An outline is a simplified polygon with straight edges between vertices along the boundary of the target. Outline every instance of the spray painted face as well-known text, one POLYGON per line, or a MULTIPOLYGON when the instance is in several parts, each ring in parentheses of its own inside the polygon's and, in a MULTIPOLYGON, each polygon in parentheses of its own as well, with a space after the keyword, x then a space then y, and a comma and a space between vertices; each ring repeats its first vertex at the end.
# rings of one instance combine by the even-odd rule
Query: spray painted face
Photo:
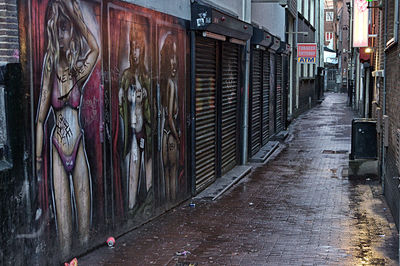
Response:
POLYGON ((171 74, 172 77, 175 77, 176 76, 177 68, 177 60, 176 51, 177 49, 175 41, 173 44, 173 53, 170 60, 171 74))
POLYGON ((137 87, 136 90, 136 101, 137 103, 141 103, 143 99, 143 92, 141 87, 137 87))
POLYGON ((140 43, 134 40, 134 41, 131 42, 131 56, 130 54, 131 60, 131 64, 136 65, 138 65, 139 64, 141 49, 140 43))
POLYGON ((71 33, 72 27, 71 22, 64 16, 62 15, 61 14, 57 24, 58 32, 58 39, 60 50, 65 52, 68 48, 72 39, 72 35, 71 33))

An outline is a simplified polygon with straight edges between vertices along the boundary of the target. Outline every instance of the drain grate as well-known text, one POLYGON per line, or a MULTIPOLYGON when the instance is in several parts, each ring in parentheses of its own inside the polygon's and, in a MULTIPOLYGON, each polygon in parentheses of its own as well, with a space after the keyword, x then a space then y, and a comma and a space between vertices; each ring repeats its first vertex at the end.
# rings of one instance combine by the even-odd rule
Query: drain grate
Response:
POLYGON ((323 150, 322 153, 325 154, 346 154, 349 152, 346 150, 336 150, 338 151, 332 150, 323 150))

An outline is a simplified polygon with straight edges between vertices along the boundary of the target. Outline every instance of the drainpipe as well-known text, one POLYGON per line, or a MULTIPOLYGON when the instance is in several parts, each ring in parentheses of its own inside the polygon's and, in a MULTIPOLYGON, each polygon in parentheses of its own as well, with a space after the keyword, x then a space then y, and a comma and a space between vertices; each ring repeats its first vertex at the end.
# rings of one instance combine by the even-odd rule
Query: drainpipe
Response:
MULTIPOLYGON (((394 42, 397 43, 398 39, 398 35, 399 19, 399 0, 395 0, 395 15, 394 32, 394 42)), ((386 15, 385 18, 387 17, 386 15)))
MULTIPOLYGON (((246 164, 248 159, 248 134, 249 112, 249 83, 250 61, 250 40, 247 40, 245 47, 245 75, 244 80, 243 97, 243 101, 242 134, 243 138, 242 153, 241 159, 242 158, 241 164, 246 164)), ((249 3, 251 6, 251 1, 247 0, 242 0, 242 11, 243 17, 242 17, 244 21, 250 23, 250 15, 248 11, 249 3)))
POLYGON ((248 159, 248 131, 249 109, 249 85, 250 53, 250 40, 248 40, 247 42, 246 40, 245 51, 245 75, 243 93, 243 115, 242 119, 243 123, 242 128, 243 139, 242 152, 242 160, 241 164, 246 164, 248 159))

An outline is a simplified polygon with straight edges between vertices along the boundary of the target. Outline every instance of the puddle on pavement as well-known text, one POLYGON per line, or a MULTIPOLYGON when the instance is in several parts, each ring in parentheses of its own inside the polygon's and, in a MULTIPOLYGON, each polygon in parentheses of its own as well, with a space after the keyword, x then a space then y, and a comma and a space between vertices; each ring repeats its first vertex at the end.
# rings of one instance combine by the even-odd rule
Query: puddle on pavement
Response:
POLYGON ((379 217, 368 211, 368 201, 367 203, 365 194, 369 189, 366 190, 362 187, 365 181, 357 180, 353 180, 349 189, 350 193, 349 198, 349 206, 351 211, 355 229, 352 233, 354 234, 353 242, 355 245, 354 256, 358 259, 360 264, 365 265, 386 265, 392 263, 391 259, 395 259, 396 255, 395 250, 393 253, 389 252, 389 254, 381 254, 379 250, 382 247, 389 244, 389 242, 393 241, 393 236, 386 236, 385 233, 382 222, 379 217), (387 256, 390 258, 385 258, 387 256))
POLYGON ((346 154, 349 152, 346 150, 323 150, 322 153, 325 154, 346 154))

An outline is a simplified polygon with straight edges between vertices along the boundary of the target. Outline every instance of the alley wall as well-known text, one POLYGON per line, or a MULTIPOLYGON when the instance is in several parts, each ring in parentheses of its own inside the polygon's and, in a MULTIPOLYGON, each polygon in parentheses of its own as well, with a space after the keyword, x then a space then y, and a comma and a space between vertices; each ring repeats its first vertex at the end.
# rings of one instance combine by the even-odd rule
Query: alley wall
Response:
MULTIPOLYGON (((2 242, 1 264, 8 262, 22 265, 28 256, 33 264, 54 263, 105 242, 107 235, 118 236, 167 210, 190 196, 190 183, 186 171, 186 90, 188 86, 189 44, 186 20, 120 1, 61 1, 19 1, 19 27, 22 70, 17 65, 7 64, 8 73, 23 73, 23 78, 19 76, 6 77, 6 84, 14 100, 8 102, 9 135, 13 158, 1 173, 2 205, 2 235, 13 236, 2 242)), ((176 11, 180 17, 188 17, 183 7, 176 11)), ((172 6, 182 5, 182 0, 172 6)), ((165 6, 156 7, 165 10, 165 6)))
MULTIPOLYGON (((232 28, 219 28, 208 37, 191 24, 191 1, 105 0, 58 1, 54 0, 0 1, 0 23, 8 26, 4 30, 7 42, 0 51, 0 102, 4 98, 5 104, 0 104, 0 168, 1 235, 6 237, 0 244, 0 264, 25 264, 28 260, 33 264, 58 264, 105 243, 108 236, 118 237, 184 202, 240 163, 243 141, 243 98, 252 88, 246 87, 246 65, 254 62, 246 59, 246 40, 256 50, 258 44, 250 42, 253 28, 250 22, 251 1, 213 1, 215 10, 208 7, 196 15, 206 16, 215 11, 219 20, 234 22, 232 28), (191 169, 215 174, 209 182, 202 183, 200 175, 191 169), (215 149, 212 162, 203 160, 211 150, 215 149), (211 110, 215 124, 209 123, 211 110), (205 139, 205 146, 199 145, 205 139)), ((258 117, 254 124, 260 123, 259 134, 268 131, 259 148, 287 127, 289 60, 290 47, 285 41, 285 9, 277 5, 280 23, 259 20, 264 32, 274 43, 262 42, 264 58, 259 64, 264 86, 254 93, 254 101, 265 100, 263 121, 258 117), (267 29, 277 30, 271 34, 267 29)), ((315 92, 310 84, 301 89, 301 105, 307 110, 309 96, 315 92)))

